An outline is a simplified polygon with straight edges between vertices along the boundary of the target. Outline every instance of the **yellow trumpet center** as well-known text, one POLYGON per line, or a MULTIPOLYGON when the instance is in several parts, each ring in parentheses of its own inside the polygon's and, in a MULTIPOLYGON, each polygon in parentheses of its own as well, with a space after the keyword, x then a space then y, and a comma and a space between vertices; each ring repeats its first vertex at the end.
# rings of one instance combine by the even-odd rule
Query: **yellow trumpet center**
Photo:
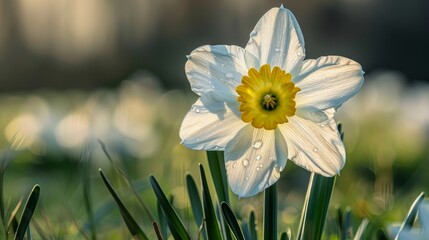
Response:
POLYGON ((244 122, 250 123, 256 128, 264 128, 267 130, 271 130, 276 128, 278 124, 286 123, 288 122, 288 118, 294 115, 296 111, 295 105, 296 105, 295 99, 296 93, 301 90, 291 81, 292 75, 288 73, 276 66, 271 70, 270 64, 266 64, 260 67, 259 71, 253 68, 248 71, 248 75, 242 77, 241 85, 237 86, 236 91, 238 94, 238 100, 240 103, 239 109, 242 113, 241 117, 244 122))

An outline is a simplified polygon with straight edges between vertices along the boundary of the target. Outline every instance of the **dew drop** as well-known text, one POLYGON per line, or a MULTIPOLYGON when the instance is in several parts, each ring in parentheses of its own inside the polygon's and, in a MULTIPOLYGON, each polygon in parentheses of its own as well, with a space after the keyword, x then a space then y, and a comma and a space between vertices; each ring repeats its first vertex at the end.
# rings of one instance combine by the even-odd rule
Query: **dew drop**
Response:
POLYGON ((243 161, 243 166, 246 167, 249 165, 249 161, 246 157, 243 161))
POLYGON ((256 160, 261 160, 261 155, 258 155, 256 158, 256 160))
POLYGON ((320 124, 320 128, 321 126, 322 128, 325 127, 325 124, 320 124))
POLYGON ((277 48, 276 46, 275 51, 276 52, 280 52, 280 48, 277 48))
POLYGON ((261 168, 264 166, 261 164, 258 166, 261 168))
POLYGON ((314 152, 318 152, 320 150, 316 147, 314 147, 313 150, 314 152))
POLYGON ((260 171, 260 168, 258 167, 257 166, 256 171, 260 171))
POLYGON ((224 75, 228 78, 233 78, 233 75, 230 73, 228 73, 224 75))
POLYGON ((297 53, 298 56, 301 56, 301 52, 299 50, 297 53))
POLYGON ((224 64, 222 62, 221 66, 224 67, 224 64))
POLYGON ((262 141, 258 140, 259 141, 255 141, 252 146, 253 148, 258 149, 262 147, 263 143, 262 141))
POLYGON ((246 177, 245 180, 248 181, 251 179, 248 177, 246 177))

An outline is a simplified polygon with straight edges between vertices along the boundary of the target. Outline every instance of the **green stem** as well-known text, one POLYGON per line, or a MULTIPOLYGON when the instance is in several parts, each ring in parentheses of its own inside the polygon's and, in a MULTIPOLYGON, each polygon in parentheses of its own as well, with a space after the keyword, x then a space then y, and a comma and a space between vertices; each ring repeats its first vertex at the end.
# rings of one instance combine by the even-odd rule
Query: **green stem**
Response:
POLYGON ((264 238, 262 239, 277 239, 277 183, 275 183, 264 191, 264 238))

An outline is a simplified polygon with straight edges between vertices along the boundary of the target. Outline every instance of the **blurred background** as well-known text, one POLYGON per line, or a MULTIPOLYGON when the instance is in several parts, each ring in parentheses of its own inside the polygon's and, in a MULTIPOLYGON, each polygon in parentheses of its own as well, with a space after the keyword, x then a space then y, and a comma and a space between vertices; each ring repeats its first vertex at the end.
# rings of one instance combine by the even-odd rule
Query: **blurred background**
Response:
MULTIPOLYGON (((254 26, 261 16, 271 8, 280 6, 281 1, 261 1, 131 0, 117 1, 93 0, 0 0, 0 155, 10 161, 4 179, 6 200, 12 207, 36 182, 41 185, 44 210, 53 218, 77 219, 80 224, 85 224, 85 212, 82 205, 82 153, 91 149, 91 163, 92 197, 96 207, 110 197, 100 180, 96 169, 101 167, 108 172, 111 167, 97 140, 102 140, 110 151, 122 164, 130 178, 137 180, 143 194, 152 205, 155 198, 146 184, 149 174, 154 174, 171 194, 175 195, 175 205, 183 210, 189 207, 184 186, 184 174, 190 172, 198 179, 198 162, 206 163, 204 152, 191 151, 181 146, 178 131, 182 119, 197 96, 191 92, 184 72, 185 56, 197 47, 207 44, 230 44, 244 47, 254 26), (65 205, 73 215, 69 217, 61 215, 65 205)), ((297 17, 305 38, 307 58, 316 58, 323 55, 342 55, 361 63, 365 72, 365 83, 360 93, 342 107, 336 117, 343 125, 348 158, 346 164, 337 182, 332 205, 351 206, 356 219, 381 217, 386 223, 402 220, 410 204, 421 191, 429 192, 429 86, 429 72, 427 68, 429 52, 429 2, 423 0, 399 1, 377 0, 325 0, 314 2, 290 1, 284 4, 297 17)), ((289 163, 282 175, 279 191, 282 198, 280 220, 292 227, 298 222, 309 174, 289 163)), ((257 209, 262 199, 257 197, 235 201, 241 215, 247 216, 249 209, 257 209)), ((103 229, 122 224, 119 216, 114 213, 109 222, 101 224, 103 229)), ((78 233, 77 229, 64 227, 63 232, 78 233)))

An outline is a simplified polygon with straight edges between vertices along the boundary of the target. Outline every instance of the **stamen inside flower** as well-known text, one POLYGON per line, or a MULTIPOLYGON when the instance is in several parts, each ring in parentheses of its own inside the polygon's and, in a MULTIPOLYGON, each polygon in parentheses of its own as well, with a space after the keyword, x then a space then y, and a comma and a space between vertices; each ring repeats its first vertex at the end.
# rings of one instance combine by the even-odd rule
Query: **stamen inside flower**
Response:
POLYGON ((259 71, 253 68, 248 71, 248 75, 242 77, 242 84, 237 87, 236 90, 239 95, 238 98, 240 105, 239 109, 242 113, 241 117, 244 122, 249 122, 256 128, 264 128, 268 130, 275 129, 279 123, 280 124, 288 122, 287 118, 293 116, 296 111, 295 105, 296 105, 295 99, 296 93, 301 90, 291 81, 292 75, 288 73, 276 66, 271 70, 270 65, 266 64, 260 67, 259 71))

